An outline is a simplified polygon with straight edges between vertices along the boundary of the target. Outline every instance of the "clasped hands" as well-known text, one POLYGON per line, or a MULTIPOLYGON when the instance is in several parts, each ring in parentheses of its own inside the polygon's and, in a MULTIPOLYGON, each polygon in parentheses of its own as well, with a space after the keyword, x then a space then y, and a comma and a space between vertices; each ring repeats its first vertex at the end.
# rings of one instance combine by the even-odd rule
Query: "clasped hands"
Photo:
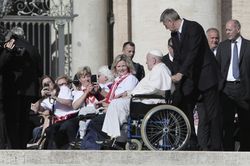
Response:
POLYGON ((171 76, 172 81, 175 83, 179 82, 182 78, 183 76, 183 74, 181 73, 176 73, 176 74, 171 76))

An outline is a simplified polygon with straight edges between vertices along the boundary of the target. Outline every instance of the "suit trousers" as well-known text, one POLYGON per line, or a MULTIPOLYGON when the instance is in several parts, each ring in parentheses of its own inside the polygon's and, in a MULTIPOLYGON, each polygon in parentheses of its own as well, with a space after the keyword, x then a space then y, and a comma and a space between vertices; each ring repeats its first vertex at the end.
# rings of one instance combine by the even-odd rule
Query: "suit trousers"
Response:
POLYGON ((233 151, 235 148, 235 141, 234 136, 235 138, 234 132, 235 126, 234 122, 235 118, 235 113, 239 114, 238 115, 239 120, 240 124, 240 151, 249 151, 250 149, 250 132, 249 134, 250 128, 250 119, 249 102, 242 100, 241 94, 242 90, 243 87, 241 86, 240 82, 226 82, 223 91, 221 95, 222 104, 223 116, 223 149, 227 151, 233 151))
POLYGON ((7 131, 5 116, 4 110, 3 107, 3 102, 4 101, 0 100, 0 149, 10 149, 11 147, 7 131))
POLYGON ((218 91, 217 86, 214 86, 205 91, 197 91, 195 92, 191 95, 184 98, 186 106, 182 108, 188 117, 190 122, 192 131, 191 134, 191 144, 198 141, 198 144, 201 150, 222 150, 222 122, 220 108, 219 95, 218 91), (202 97, 202 106, 199 102, 198 109, 199 121, 197 137, 196 136, 194 130, 194 125, 193 112, 194 108, 197 103, 197 98, 201 95, 202 97))
POLYGON ((201 92, 203 105, 203 112, 201 109, 198 114, 203 114, 199 120, 200 125, 198 125, 198 139, 198 140, 202 141, 200 142, 201 150, 214 150, 219 151, 217 150, 222 150, 222 120, 221 109, 220 105, 218 87, 214 86, 205 91, 201 92), (201 126, 202 126, 200 129, 199 128, 201 126))

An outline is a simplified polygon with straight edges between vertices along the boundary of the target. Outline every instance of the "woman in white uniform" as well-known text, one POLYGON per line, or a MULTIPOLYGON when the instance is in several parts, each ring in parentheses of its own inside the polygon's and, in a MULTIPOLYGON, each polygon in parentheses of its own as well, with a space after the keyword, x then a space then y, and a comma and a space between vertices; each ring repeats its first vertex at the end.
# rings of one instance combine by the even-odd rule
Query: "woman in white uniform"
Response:
MULTIPOLYGON (((108 108, 114 101, 115 103, 117 99, 127 97, 127 94, 131 92, 134 89, 138 82, 137 78, 133 75, 135 72, 133 64, 131 60, 128 56, 127 56, 123 54, 119 55, 115 58, 111 68, 112 72, 116 78, 115 79, 113 84, 109 92, 104 100, 103 100, 101 104, 106 108, 108 108)), ((89 125, 88 128, 89 132, 91 130, 89 133, 93 132, 93 131, 99 134, 101 133, 101 130, 105 115, 105 114, 101 115, 100 115, 92 120, 89 125)), ((93 148, 89 148, 87 144, 95 144, 96 140, 93 139, 93 136, 88 136, 88 133, 83 141, 81 147, 81 149, 95 149, 93 148)), ((112 126, 113 124, 109 123, 111 124, 107 124, 112 126)))

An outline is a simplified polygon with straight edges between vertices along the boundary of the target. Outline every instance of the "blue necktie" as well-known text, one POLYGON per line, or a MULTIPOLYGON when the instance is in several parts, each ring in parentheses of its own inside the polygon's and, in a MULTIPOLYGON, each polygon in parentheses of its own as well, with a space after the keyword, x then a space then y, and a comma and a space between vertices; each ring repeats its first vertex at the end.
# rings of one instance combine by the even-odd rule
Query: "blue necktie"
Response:
POLYGON ((239 65, 238 50, 237 43, 235 40, 233 50, 233 60, 232 61, 233 65, 232 63, 233 67, 233 76, 237 81, 239 78, 239 65))

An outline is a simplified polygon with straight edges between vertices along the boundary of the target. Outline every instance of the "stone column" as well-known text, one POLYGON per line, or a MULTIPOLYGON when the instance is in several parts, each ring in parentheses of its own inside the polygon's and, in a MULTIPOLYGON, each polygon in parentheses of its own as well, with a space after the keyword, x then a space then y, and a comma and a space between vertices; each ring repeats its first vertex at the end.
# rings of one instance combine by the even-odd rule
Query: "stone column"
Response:
POLYGON ((127 16, 129 16, 128 1, 130 0, 113 0, 113 4, 114 20, 114 37, 113 41, 114 49, 114 56, 115 56, 121 53, 123 43, 129 40, 129 19, 131 19, 127 16))
POLYGON ((239 0, 235 1, 232 1, 232 19, 238 19, 241 24, 241 34, 242 34, 244 38, 250 39, 250 27, 249 29, 250 22, 249 18, 250 14, 249 5, 250 5, 250 1, 248 0, 239 0))
POLYGON ((72 30, 72 45, 73 49, 72 64, 72 71, 74 75, 80 67, 88 65, 92 69, 92 73, 96 73, 98 69, 101 65, 107 65, 107 45, 108 47, 107 38, 107 0, 74 0, 74 13, 79 15, 74 20, 72 30))

